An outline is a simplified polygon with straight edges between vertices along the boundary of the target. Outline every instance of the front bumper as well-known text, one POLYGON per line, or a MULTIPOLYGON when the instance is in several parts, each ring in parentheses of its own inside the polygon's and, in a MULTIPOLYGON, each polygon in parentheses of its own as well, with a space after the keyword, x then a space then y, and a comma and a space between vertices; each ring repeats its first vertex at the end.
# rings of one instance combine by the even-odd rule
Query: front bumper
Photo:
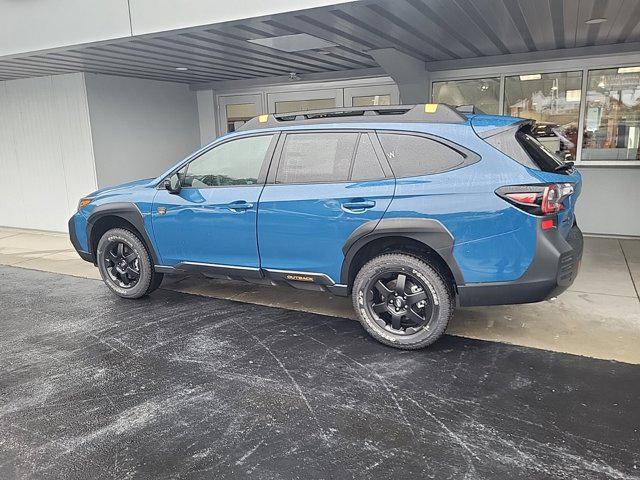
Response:
POLYGON ((548 231, 542 231, 539 224, 537 230, 536 253, 529 267, 523 276, 511 282, 480 283, 463 285, 458 287, 458 303, 461 307, 530 303, 542 301, 558 295, 566 290, 573 282, 577 274, 582 257, 583 249, 583 235, 575 223, 565 239, 556 228, 548 231))
POLYGON ((90 252, 83 250, 78 238, 76 230, 75 215, 70 218, 68 225, 70 240, 73 246, 81 258, 84 260, 95 264, 95 260, 94 255, 90 252))

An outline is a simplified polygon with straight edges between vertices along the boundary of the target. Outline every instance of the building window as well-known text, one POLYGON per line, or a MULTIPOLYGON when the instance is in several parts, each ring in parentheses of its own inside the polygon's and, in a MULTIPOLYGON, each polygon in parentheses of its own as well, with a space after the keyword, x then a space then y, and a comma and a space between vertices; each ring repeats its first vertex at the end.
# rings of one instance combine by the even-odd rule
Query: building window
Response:
POLYGON ((371 106, 376 106, 391 105, 391 95, 368 95, 366 96, 357 96, 353 97, 352 104, 354 107, 371 106))
POLYGON ((231 104, 226 106, 227 130, 230 133, 235 131, 248 121, 257 115, 257 105, 254 103, 246 103, 242 104, 231 104))
POLYGON ((582 154, 581 159, 585 161, 631 161, 640 160, 639 150, 640 136, 640 67, 624 67, 620 68, 597 70, 592 70, 588 72, 582 154))
POLYGON ((335 108, 336 103, 334 98, 325 98, 321 99, 295 100, 275 101, 275 114, 281 114, 329 108, 335 108))
POLYGON ((465 80, 459 80, 439 82, 433 82, 432 100, 437 103, 444 103, 455 106, 464 105, 473 105, 485 113, 490 114, 499 114, 499 102, 500 78, 495 77, 493 78, 488 78, 465 80))
POLYGON ((518 117, 534 119, 536 123, 533 132, 540 142, 551 152, 560 154, 571 153, 575 158, 577 145, 582 77, 582 71, 540 74, 527 74, 505 77, 504 114, 518 117))

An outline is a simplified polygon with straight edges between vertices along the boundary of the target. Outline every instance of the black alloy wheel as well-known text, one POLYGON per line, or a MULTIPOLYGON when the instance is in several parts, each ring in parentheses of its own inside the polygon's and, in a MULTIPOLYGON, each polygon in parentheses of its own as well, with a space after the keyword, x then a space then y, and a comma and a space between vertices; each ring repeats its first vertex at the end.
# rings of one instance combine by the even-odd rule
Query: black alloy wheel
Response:
POLYGON ((405 272, 390 271, 382 273, 371 279, 365 297, 365 303, 373 320, 381 327, 397 335, 411 335, 428 326, 437 315, 439 306, 435 303, 429 287, 418 277, 405 272))
POLYGON ((140 260, 138 254, 129 246, 121 241, 113 241, 106 246, 104 258, 105 267, 108 274, 112 281, 122 288, 129 289, 136 286, 140 278, 140 260))

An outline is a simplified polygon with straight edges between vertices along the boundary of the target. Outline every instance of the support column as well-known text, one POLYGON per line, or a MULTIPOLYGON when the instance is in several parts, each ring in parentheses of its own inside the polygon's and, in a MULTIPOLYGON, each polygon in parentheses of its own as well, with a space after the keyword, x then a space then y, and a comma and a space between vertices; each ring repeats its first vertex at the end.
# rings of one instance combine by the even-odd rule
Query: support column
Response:
POLYGON ((424 61, 411 56, 392 48, 384 48, 386 49, 370 50, 367 53, 373 57, 374 59, 396 83, 399 89, 401 104, 408 104, 427 103, 429 95, 428 92, 429 78, 424 61))
POLYGON ((206 145, 217 137, 216 124, 215 99, 214 92, 211 90, 198 90, 196 93, 198 113, 199 123, 200 142, 202 146, 206 145))

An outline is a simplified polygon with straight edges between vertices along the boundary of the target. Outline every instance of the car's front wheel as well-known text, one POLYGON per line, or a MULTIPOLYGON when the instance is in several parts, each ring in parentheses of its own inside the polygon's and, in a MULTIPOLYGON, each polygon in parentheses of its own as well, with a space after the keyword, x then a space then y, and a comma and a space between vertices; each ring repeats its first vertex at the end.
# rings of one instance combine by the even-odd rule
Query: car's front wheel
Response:
POLYGON ((119 227, 106 231, 97 244, 97 261, 99 270, 104 282, 111 290, 122 298, 135 299, 143 297, 159 287, 162 280, 163 274, 155 272, 149 251, 142 241, 131 231, 119 227))
POLYGON ((425 347, 437 340, 445 331, 454 309, 452 294, 443 277, 436 269, 417 257, 399 253, 379 255, 368 262, 359 270, 353 285, 353 303, 361 323, 370 335, 384 344, 403 349, 417 349, 425 347))

